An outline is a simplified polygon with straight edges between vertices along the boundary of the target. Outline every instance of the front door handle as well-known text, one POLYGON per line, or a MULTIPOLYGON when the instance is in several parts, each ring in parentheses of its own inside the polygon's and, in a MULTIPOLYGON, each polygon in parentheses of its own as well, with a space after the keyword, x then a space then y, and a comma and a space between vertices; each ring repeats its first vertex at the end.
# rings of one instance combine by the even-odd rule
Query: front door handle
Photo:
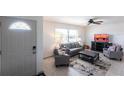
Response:
POLYGON ((36 54, 36 46, 33 46, 32 48, 33 54, 36 54))

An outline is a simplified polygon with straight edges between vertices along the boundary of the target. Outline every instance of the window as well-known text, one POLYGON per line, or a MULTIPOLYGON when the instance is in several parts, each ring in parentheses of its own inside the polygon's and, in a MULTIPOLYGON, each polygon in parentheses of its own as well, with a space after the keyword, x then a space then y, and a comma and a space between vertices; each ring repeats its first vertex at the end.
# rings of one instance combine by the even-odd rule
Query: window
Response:
POLYGON ((78 41, 79 35, 78 34, 78 30, 70 29, 57 29, 59 28, 55 29, 55 38, 56 42, 61 43, 74 42, 78 41))
POLYGON ((76 42, 78 38, 78 31, 76 30, 69 30, 69 42, 76 42))
POLYGON ((11 24, 9 28, 9 29, 18 30, 31 30, 30 26, 26 23, 24 22, 16 22, 12 24, 11 24))
POLYGON ((58 42, 67 43, 68 41, 68 30, 66 29, 56 29, 55 32, 55 38, 56 42, 58 42))

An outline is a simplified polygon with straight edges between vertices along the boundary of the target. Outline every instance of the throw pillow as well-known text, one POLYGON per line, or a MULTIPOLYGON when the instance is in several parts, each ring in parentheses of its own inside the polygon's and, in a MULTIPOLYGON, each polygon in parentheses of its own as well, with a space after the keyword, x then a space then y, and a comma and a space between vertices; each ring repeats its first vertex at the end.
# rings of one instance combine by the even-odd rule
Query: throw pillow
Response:
POLYGON ((108 51, 115 51, 116 47, 117 46, 110 46, 108 49, 108 51))

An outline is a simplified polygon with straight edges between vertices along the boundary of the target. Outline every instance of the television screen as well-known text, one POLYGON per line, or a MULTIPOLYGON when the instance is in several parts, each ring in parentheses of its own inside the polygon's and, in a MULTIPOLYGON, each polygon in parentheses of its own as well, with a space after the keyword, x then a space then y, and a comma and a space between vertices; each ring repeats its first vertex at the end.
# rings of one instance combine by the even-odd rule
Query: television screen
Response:
POLYGON ((95 34, 94 37, 94 41, 99 42, 109 42, 109 34, 95 34))

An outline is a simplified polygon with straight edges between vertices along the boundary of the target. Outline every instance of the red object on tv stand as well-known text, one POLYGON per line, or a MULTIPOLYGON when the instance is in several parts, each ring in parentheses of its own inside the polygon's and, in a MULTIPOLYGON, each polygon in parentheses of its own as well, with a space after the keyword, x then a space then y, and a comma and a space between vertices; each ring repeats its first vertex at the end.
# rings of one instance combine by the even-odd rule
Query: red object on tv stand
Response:
POLYGON ((94 37, 94 41, 97 42, 109 42, 109 34, 95 34, 94 37))

